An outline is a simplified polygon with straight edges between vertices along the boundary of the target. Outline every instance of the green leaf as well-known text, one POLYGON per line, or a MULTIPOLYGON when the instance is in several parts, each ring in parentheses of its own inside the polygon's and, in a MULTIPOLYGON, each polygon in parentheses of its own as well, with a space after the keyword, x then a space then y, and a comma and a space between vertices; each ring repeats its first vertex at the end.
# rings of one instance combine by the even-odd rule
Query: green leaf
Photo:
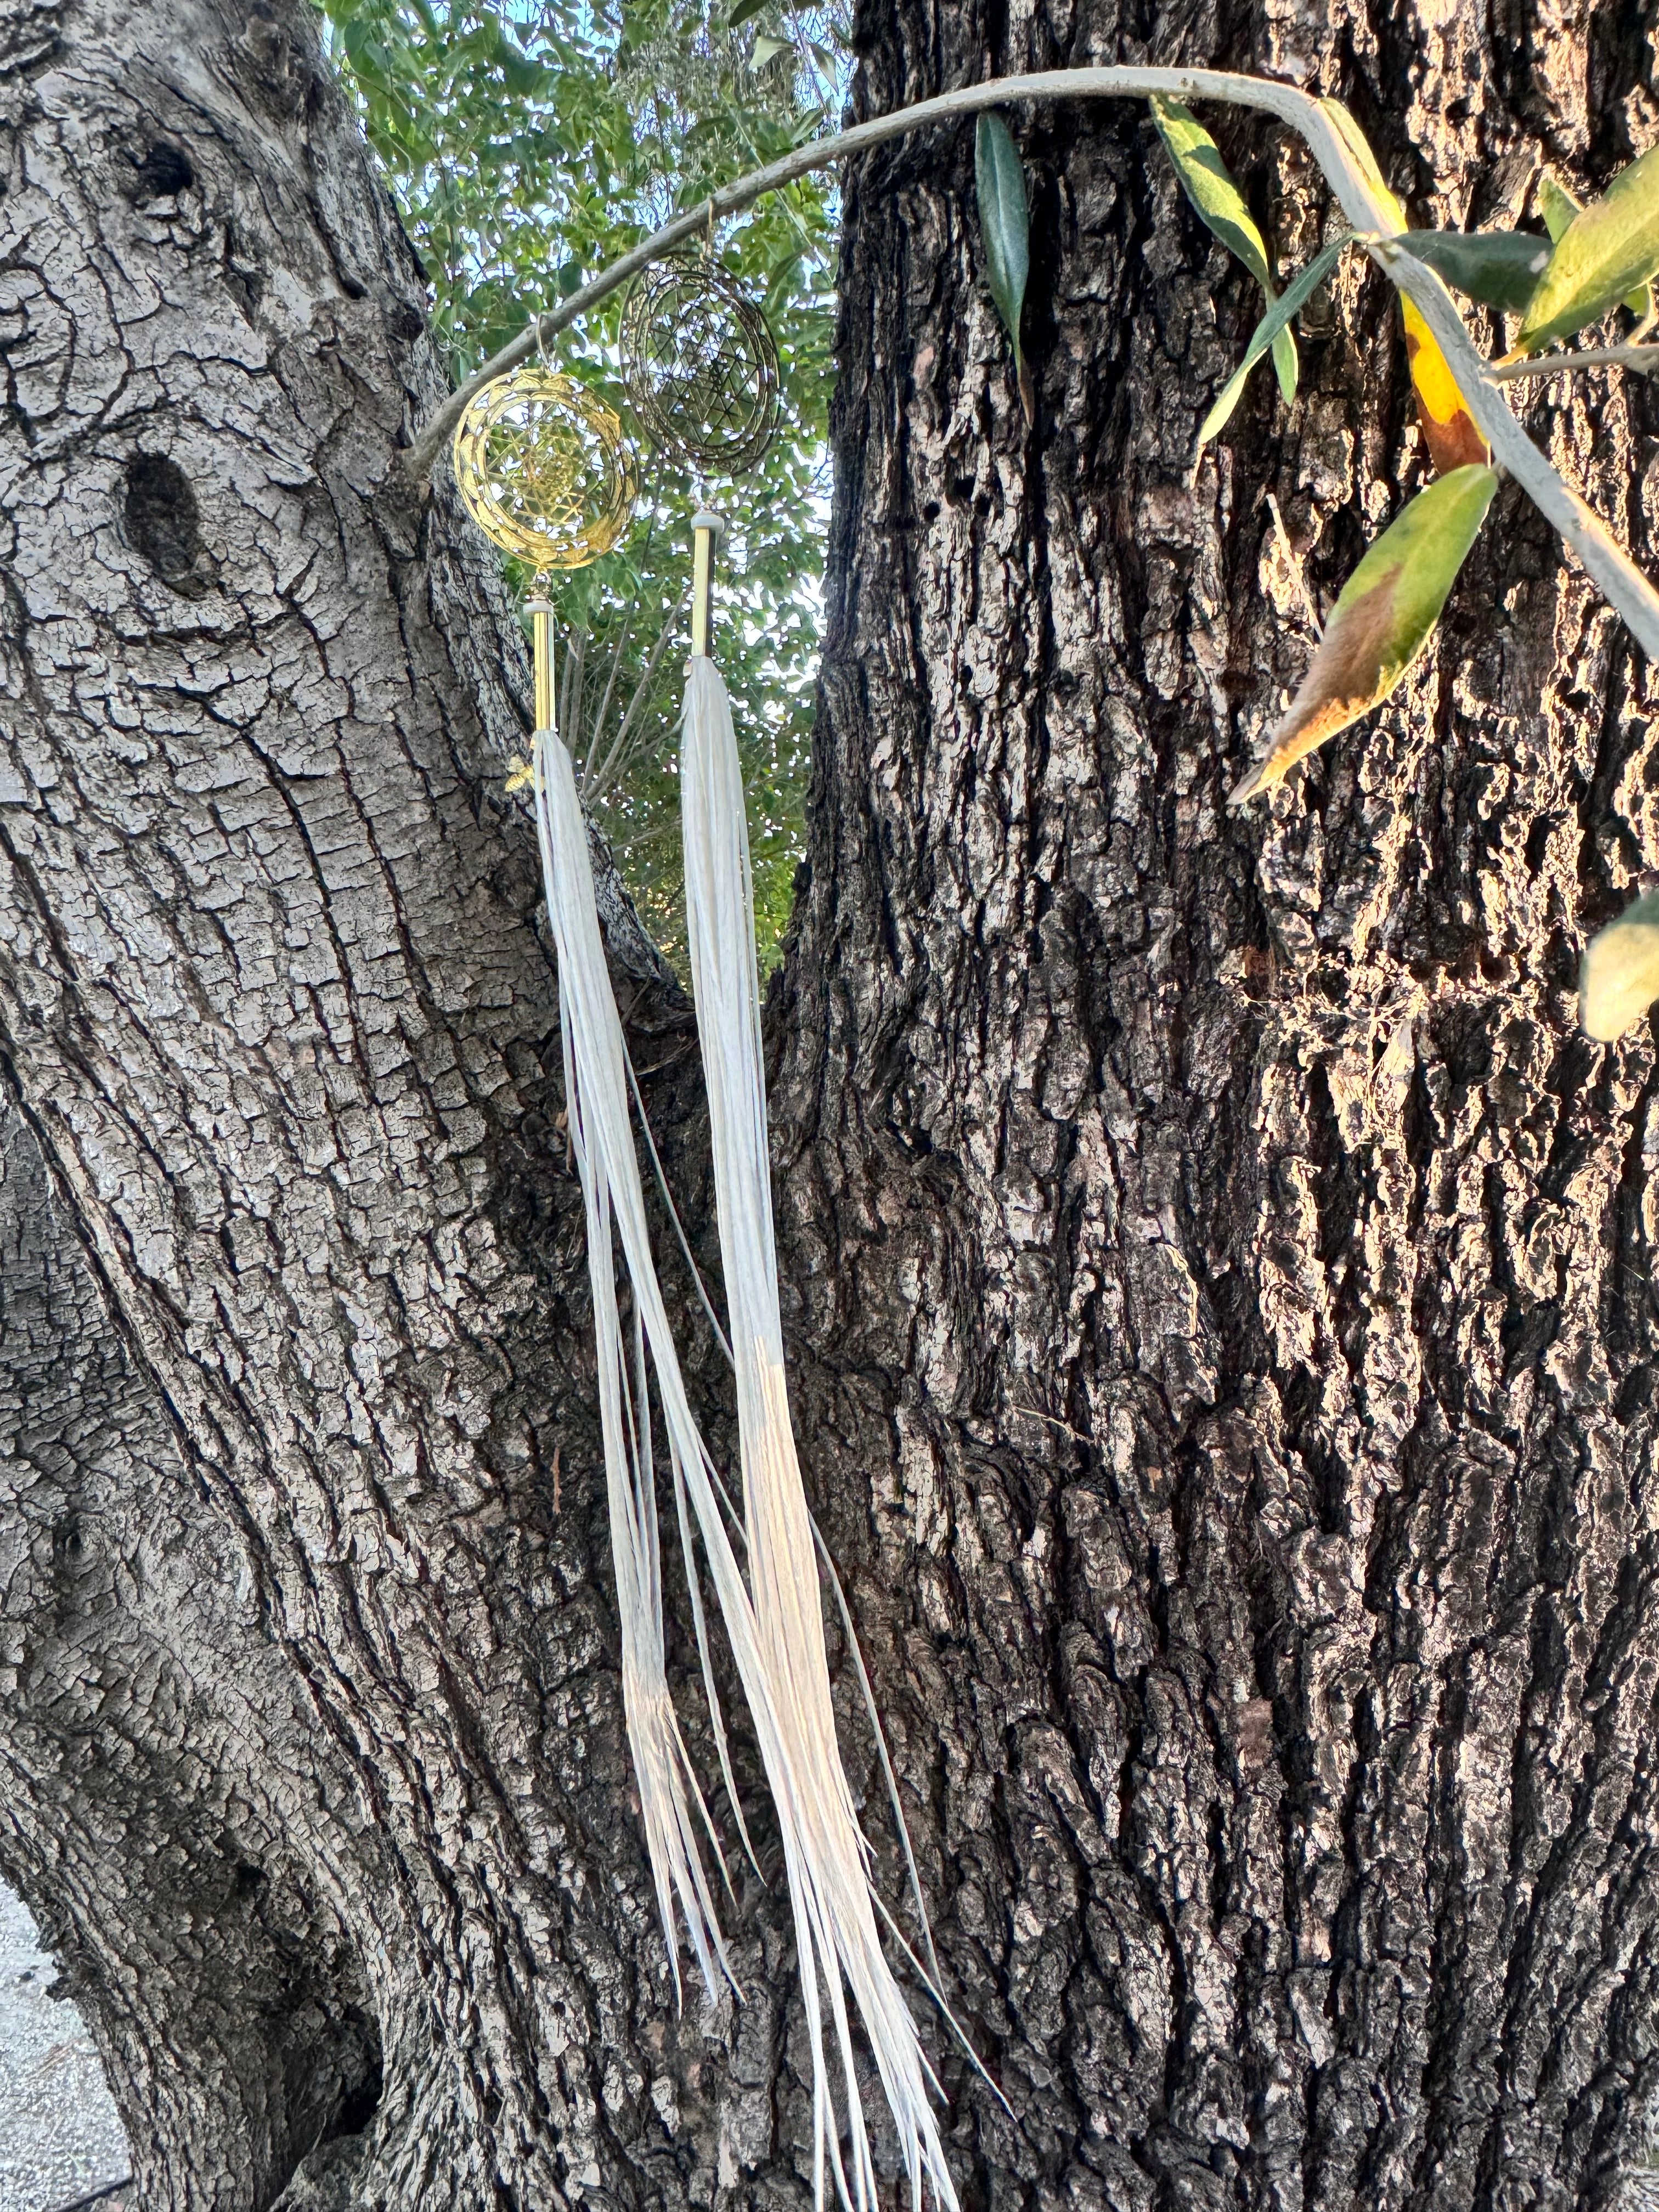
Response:
POLYGON ((1596 320, 1659 272, 1659 148, 1655 148, 1620 173, 1602 198, 1581 210, 1563 230, 1527 311, 1516 343, 1521 352, 1532 352, 1596 320))
MULTIPOLYGON (((1582 209, 1580 201, 1547 171, 1540 178, 1539 186, 1540 208, 1552 241, 1558 241, 1582 209)), ((1625 296, 1622 304, 1638 318, 1644 318, 1653 312, 1653 293, 1650 284, 1644 283, 1625 296)))
POLYGON ((1558 241, 1582 209, 1582 203, 1547 171, 1540 178, 1539 186, 1540 210, 1553 242, 1558 241))
POLYGON ((1382 701, 1401 681, 1429 640, 1458 573, 1478 533, 1498 483, 1495 470, 1474 464, 1451 471, 1414 497, 1361 560, 1339 598, 1314 660, 1286 714, 1268 736, 1264 752, 1229 798, 1234 807, 1279 782, 1294 763, 1382 701))
POLYGON ((752 64, 757 70, 763 70, 778 56, 793 51, 788 40, 768 35, 761 35, 755 40, 752 52, 752 64))
POLYGON ((1407 231, 1390 241, 1437 271, 1449 286, 1482 304, 1514 314, 1524 313, 1551 256, 1550 240, 1519 232, 1407 231))
MULTIPOLYGON (((1156 125, 1192 205, 1209 228, 1259 281, 1270 307, 1276 298, 1266 245, 1212 138, 1183 105, 1154 95, 1150 103, 1156 125)), ((1296 397, 1297 366, 1294 340, 1287 326, 1273 340, 1274 362, 1281 391, 1287 404, 1296 397)))
POLYGON ((504 87, 516 99, 529 99, 540 88, 545 74, 543 66, 532 59, 509 37, 503 36, 500 43, 495 58, 501 70, 504 87))
POLYGON ((982 111, 976 126, 975 160, 978 206, 991 292, 1012 339, 1023 393, 1026 391, 1019 325, 1029 272, 1029 203, 1023 163, 1005 121, 994 111, 982 111))
POLYGON ((1659 894, 1650 893, 1640 898, 1592 939, 1580 963, 1580 1025, 1592 1039, 1607 1043, 1615 1040, 1639 1019, 1659 994, 1659 894))
POLYGON ((728 18, 728 28, 734 29, 752 18, 766 3, 766 0, 738 0, 728 18))
POLYGON ((1243 362, 1225 386, 1200 426, 1197 442, 1200 451, 1223 428, 1237 405, 1252 368, 1335 267, 1342 252, 1355 234, 1344 231, 1305 268, 1264 316, 1252 337, 1243 362))

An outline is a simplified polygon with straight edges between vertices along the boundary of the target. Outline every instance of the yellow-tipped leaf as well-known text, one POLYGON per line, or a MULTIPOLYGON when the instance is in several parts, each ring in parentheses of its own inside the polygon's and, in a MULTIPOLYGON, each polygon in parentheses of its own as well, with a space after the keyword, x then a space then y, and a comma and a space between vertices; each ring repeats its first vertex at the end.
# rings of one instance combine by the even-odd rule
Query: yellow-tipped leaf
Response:
POLYGON ((1295 763, 1388 697, 1425 646, 1484 518, 1498 482, 1490 466, 1473 465, 1453 470, 1414 497, 1359 562, 1337 601, 1315 659, 1285 714, 1271 732, 1261 755, 1230 797, 1235 807, 1279 783, 1295 763))

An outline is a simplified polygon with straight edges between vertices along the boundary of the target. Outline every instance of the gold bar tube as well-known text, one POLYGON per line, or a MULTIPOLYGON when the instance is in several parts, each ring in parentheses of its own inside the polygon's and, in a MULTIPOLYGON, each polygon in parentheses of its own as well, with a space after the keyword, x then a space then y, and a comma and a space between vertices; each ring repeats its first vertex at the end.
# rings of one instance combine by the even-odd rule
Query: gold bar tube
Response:
POLYGON ((555 729, 552 653, 550 632, 551 606, 547 601, 529 602, 532 628, 536 728, 538 732, 555 729))
POLYGON ((719 526, 719 518, 708 512, 700 512, 692 518, 694 538, 694 568, 692 604, 691 653, 694 658, 708 655, 710 623, 713 540, 719 526))

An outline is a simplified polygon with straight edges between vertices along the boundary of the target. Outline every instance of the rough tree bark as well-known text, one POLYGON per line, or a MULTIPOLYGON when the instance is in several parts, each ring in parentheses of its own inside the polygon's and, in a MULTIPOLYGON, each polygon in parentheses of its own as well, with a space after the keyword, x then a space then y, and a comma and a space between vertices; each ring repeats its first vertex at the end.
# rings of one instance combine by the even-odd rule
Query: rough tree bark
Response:
MULTIPOLYGON (((808 1484, 845 1573, 894 1746, 952 2000, 1010 2110, 936 2037, 964 2203, 977 2208, 1604 2205, 1618 2201, 1655 2092, 1656 1506, 1651 1453, 1652 1039, 1591 1050, 1571 1022, 1574 947, 1659 854, 1648 673, 1524 507, 1504 495, 1432 660, 1399 702, 1242 821, 1220 803, 1309 648, 1297 563, 1328 593, 1420 464, 1390 301, 1357 269, 1304 348, 1305 394, 1287 418, 1262 375, 1227 445, 1188 483, 1194 426, 1248 330, 1254 299, 1187 212, 1140 113, 1115 109, 1017 118, 1036 179, 1030 434, 978 268, 969 131, 893 146, 848 179, 830 611, 806 872, 772 1019, 778 1187, 808 1484)), ((0 0, 0 1865, 36 1909, 105 2053, 154 2208, 800 2206, 807 2198, 806 2056, 781 1893, 732 1864, 742 2005, 673 2011, 623 1753, 576 1198, 559 1138, 555 1015, 525 814, 500 789, 526 720, 523 656, 486 554, 398 476, 397 447, 434 392, 416 270, 292 0, 0 0)), ((987 11, 905 0, 861 13, 856 106, 872 112, 994 70, 1119 59, 1255 66, 1349 98, 1420 220, 1508 218, 1547 160, 1592 185, 1656 134, 1648 14, 1536 0, 1475 10, 1170 0, 987 11)), ((705 1258, 711 1237, 687 1013, 612 890, 610 939, 654 1116, 705 1258)), ((1604 381, 1534 396, 1540 433, 1653 565, 1653 397, 1604 381)), ((1315 242, 1322 198, 1297 150, 1237 118, 1219 126, 1288 260, 1315 242)), ((899 1871, 843 1668, 845 1733, 888 1896, 899 1871)), ((720 1370, 679 1276, 691 1360, 720 1433, 720 1370)), ((738 1753, 763 1866, 772 1838, 740 1723, 738 1753)))

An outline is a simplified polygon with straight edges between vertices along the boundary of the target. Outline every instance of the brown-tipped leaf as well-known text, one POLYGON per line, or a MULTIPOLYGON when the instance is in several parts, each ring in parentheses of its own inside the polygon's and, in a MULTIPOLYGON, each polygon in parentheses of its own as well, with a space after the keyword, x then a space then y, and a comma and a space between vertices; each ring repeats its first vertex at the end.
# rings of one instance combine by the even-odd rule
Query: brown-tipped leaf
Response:
POLYGON ((1491 450, 1474 421, 1443 352, 1414 302, 1402 293, 1401 300, 1409 369, 1418 404, 1419 423, 1437 472, 1443 476, 1462 466, 1486 464, 1491 450))
MULTIPOLYGON (((1438 473, 1444 474, 1462 466, 1485 463, 1490 450, 1479 432, 1439 346, 1412 301, 1401 295, 1410 370, 1425 442, 1438 473)), ((1327 97, 1318 104, 1369 182, 1397 234, 1408 233, 1407 216, 1402 203, 1386 184, 1371 146, 1351 113, 1340 102, 1327 97)))
POLYGON ((1580 1023, 1588 1036, 1600 1042, 1613 1042, 1640 1018, 1659 995, 1659 894, 1650 893, 1638 900, 1593 938, 1583 956, 1580 972, 1580 1023))
POLYGON ((1496 487, 1497 473, 1488 466, 1468 465, 1445 475, 1414 497, 1359 562, 1338 599, 1318 652, 1287 713, 1271 732, 1262 755, 1230 796, 1235 807, 1278 783, 1298 759, 1385 699, 1406 674, 1432 633, 1448 594, 1478 532, 1496 487))

